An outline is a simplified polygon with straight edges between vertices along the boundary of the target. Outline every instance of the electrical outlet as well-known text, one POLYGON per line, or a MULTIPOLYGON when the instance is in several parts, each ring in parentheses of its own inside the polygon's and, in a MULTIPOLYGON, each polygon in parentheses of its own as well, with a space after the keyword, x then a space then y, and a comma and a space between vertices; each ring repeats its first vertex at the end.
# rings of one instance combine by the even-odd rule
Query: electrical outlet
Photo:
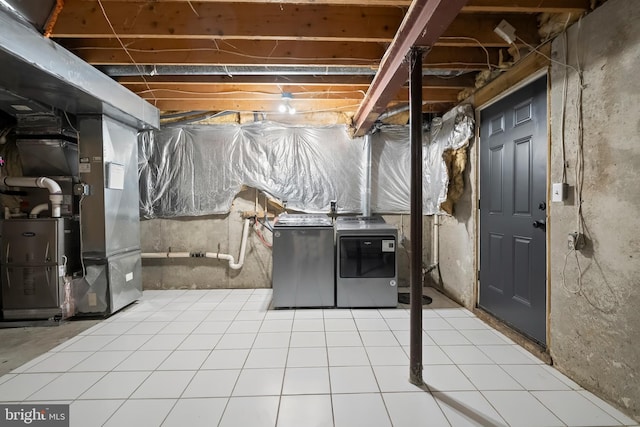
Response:
POLYGON ((568 189, 568 184, 564 183, 552 183, 552 189, 551 202, 561 202, 567 199, 568 189))
POLYGON ((75 195, 80 196, 86 196, 90 195, 90 189, 89 185, 82 183, 78 183, 73 186, 73 191, 75 195))
POLYGON ((585 243, 583 234, 576 232, 572 233, 568 233, 568 249, 571 250, 580 250, 584 247, 585 243))

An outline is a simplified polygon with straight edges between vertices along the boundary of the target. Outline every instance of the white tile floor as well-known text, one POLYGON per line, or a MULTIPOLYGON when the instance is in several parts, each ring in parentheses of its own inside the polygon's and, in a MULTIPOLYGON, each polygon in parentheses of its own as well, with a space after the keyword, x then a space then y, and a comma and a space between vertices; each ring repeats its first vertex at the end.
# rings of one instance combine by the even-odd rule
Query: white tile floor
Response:
POLYGON ((71 425, 79 427, 106 426, 131 427, 154 426, 319 427, 394 426, 598 426, 635 425, 634 421, 544 364, 462 308, 424 308, 423 375, 430 391, 426 392, 408 383, 409 314, 406 309, 364 310, 270 310, 271 290, 236 290, 146 291, 142 300, 29 363, 0 378, 0 402, 48 402, 71 403, 71 425))

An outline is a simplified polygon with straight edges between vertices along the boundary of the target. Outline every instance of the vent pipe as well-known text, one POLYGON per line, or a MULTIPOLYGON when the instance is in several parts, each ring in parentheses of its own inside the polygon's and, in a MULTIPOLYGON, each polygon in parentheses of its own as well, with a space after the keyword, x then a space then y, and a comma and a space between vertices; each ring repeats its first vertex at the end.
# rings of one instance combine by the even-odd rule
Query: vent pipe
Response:
POLYGON ((41 188, 46 188, 50 194, 49 198, 51 203, 51 217, 56 218, 60 218, 61 206, 63 199, 62 190, 58 183, 52 179, 45 177, 6 177, 2 180, 5 186, 16 187, 41 188))

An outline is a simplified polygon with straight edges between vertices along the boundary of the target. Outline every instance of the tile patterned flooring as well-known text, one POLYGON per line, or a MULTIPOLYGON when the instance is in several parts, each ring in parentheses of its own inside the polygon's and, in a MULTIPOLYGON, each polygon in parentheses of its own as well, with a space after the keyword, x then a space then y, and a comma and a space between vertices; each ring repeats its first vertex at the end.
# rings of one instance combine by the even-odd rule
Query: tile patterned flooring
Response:
POLYGON ((423 348, 424 378, 429 391, 423 391, 408 382, 409 312, 405 309, 331 310, 270 310, 271 289, 191 290, 146 291, 138 303, 98 324, 0 378, 0 402, 71 403, 71 426, 132 426, 342 427, 493 426, 602 426, 637 425, 631 419, 542 362, 462 308, 432 308, 427 305, 423 311, 423 348))

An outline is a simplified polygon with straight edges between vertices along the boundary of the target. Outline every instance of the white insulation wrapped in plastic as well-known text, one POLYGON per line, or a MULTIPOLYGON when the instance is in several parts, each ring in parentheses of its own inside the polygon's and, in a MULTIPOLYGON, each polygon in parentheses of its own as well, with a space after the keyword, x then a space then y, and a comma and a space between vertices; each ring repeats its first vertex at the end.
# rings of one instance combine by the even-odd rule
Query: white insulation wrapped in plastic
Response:
MULTIPOLYGON (((310 213, 329 212, 332 199, 337 201, 338 213, 360 213, 364 183, 371 182, 371 211, 375 213, 407 213, 409 209, 409 185, 410 153, 409 130, 407 126, 382 126, 371 137, 371 181, 364 179, 368 159, 364 138, 349 139, 345 125, 315 128, 289 126, 270 122, 258 122, 244 125, 188 125, 141 133, 139 146, 140 214, 144 218, 197 216, 229 213, 233 199, 244 186, 255 188, 281 201, 286 201, 288 208, 310 213)), ((473 134, 473 115, 470 107, 458 107, 447 119, 434 121, 430 132, 424 134, 424 214, 441 214, 439 206, 446 198, 449 179, 442 155, 445 150, 458 149, 467 145, 473 134)))

